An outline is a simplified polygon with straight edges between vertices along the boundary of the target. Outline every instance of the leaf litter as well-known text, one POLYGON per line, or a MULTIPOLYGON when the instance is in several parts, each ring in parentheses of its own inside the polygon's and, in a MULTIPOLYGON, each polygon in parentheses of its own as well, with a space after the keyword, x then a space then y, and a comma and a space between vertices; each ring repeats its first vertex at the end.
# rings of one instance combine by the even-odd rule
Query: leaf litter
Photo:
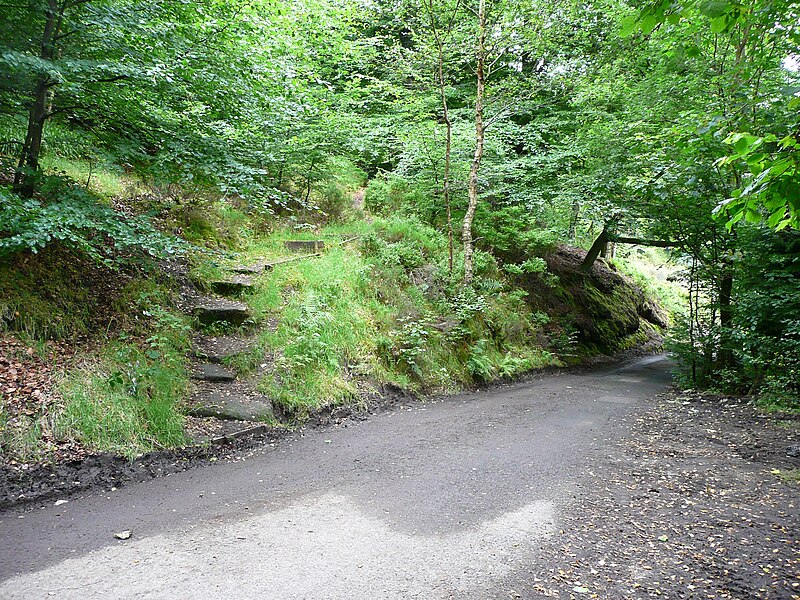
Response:
POLYGON ((789 428, 781 417, 760 412, 742 399, 673 390, 656 398, 653 407, 645 409, 628 423, 628 434, 610 451, 587 456, 582 488, 560 526, 561 531, 544 548, 529 570, 535 574, 522 598, 600 598, 620 600, 647 598, 743 600, 758 599, 800 600, 800 485, 772 473, 799 468, 800 460, 789 451, 800 439, 800 422, 795 421, 789 428))

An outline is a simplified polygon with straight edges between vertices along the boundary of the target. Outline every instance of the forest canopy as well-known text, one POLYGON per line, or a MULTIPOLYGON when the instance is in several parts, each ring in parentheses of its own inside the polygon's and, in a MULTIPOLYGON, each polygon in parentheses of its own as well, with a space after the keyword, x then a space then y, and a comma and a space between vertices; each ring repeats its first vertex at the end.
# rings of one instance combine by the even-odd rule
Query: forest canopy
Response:
POLYGON ((0 5, 0 152, 4 157, 0 253, 34 252, 56 241, 108 263, 138 251, 161 256, 182 246, 141 216, 123 215, 81 182, 43 167, 44 156, 70 157, 133 174, 165 194, 168 205, 211 194, 269 218, 311 213, 335 215, 337 200, 325 192, 342 172, 358 173, 365 183, 367 208, 375 213, 409 213, 449 234, 451 260, 456 247, 465 286, 471 282, 475 249, 491 253, 508 265, 535 270, 541 249, 560 242, 581 246, 632 243, 668 247, 685 270, 689 308, 678 341, 693 381, 704 382, 736 372, 747 387, 768 379, 796 382, 800 341, 798 278, 800 271, 800 177, 797 170, 800 133, 800 3, 786 0, 587 1, 435 0, 207 0, 202 2, 115 0, 18 0, 0 5))

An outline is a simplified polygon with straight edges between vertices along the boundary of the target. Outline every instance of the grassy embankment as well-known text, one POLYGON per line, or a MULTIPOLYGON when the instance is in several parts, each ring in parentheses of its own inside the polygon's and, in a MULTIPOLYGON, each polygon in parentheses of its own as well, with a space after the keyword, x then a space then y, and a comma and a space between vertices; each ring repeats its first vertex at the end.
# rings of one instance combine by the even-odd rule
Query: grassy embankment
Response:
MULTIPOLYGON (((472 384, 515 375, 548 365, 562 364, 556 354, 531 342, 548 316, 532 311, 524 302, 524 293, 504 283, 498 267, 486 254, 474 290, 459 290, 457 273, 449 275, 445 236, 412 218, 376 219, 370 223, 362 221, 323 228, 312 236, 325 239, 332 248, 319 257, 281 265, 260 278, 256 290, 244 299, 253 307, 258 328, 258 348, 238 365, 243 371, 267 360, 270 367, 260 386, 283 411, 301 418, 320 406, 357 401, 370 390, 387 383, 415 391, 453 391, 472 384), (355 235, 360 237, 342 245, 341 240, 355 235)), ((253 241, 238 260, 279 258, 285 238, 313 237, 283 230, 253 241)), ((215 274, 206 262, 194 271, 198 279, 210 279, 215 274)))
MULTIPOLYGON (((412 217, 362 219, 363 215, 343 216, 338 224, 298 229, 296 220, 268 222, 213 199, 158 204, 160 226, 214 252, 198 251, 190 256, 192 278, 201 286, 222 273, 226 265, 282 257, 285 238, 323 238, 330 247, 322 256, 279 266, 258 278, 256 289, 245 297, 255 316, 247 328, 258 339, 254 350, 232 365, 244 375, 261 370, 259 386, 292 420, 302 420, 320 407, 361 402, 371 392, 388 383, 417 392, 448 392, 576 359, 578 351, 563 318, 532 307, 518 281, 485 252, 477 252, 474 288, 461 289, 459 272, 448 273, 446 236, 412 217)), ((64 255, 55 248, 38 256, 18 256, 0 266, 0 312, 4 321, 35 353, 18 359, 57 365, 45 403, 4 399, 0 420, 0 443, 6 456, 21 461, 46 459, 61 446, 76 443, 93 451, 112 451, 127 455, 186 443, 181 417, 188 384, 186 367, 192 321, 175 309, 176 287, 152 266, 114 272, 64 255), (64 346, 47 340, 67 340, 69 351, 58 350, 64 346)), ((139 184, 111 171, 91 172, 86 162, 59 159, 54 164, 79 179, 84 175, 99 198, 139 202, 139 184)), ((528 287, 558 287, 558 279, 543 273, 528 276, 528 287)), ((326 191, 340 206, 351 190, 343 183, 326 191)))

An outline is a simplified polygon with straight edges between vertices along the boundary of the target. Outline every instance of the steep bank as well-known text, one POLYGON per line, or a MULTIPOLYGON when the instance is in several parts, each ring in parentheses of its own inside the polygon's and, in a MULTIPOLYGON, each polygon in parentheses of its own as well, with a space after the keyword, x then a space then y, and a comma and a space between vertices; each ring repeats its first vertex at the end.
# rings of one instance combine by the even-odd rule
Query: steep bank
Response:
POLYGON ((395 217, 323 227, 304 233, 282 228, 249 237, 234 252, 193 254, 189 262, 166 263, 154 270, 131 269, 118 271, 84 265, 85 278, 67 289, 60 264, 72 264, 68 254, 55 252, 3 265, 3 295, 6 329, 4 370, 16 378, 3 380, 2 459, 7 469, 24 470, 37 463, 63 462, 105 452, 129 457, 261 427, 284 428, 339 407, 364 406, 376 401, 387 387, 414 394, 447 393, 549 367, 576 363, 599 352, 609 354, 640 344, 658 345, 666 318, 656 302, 627 278, 601 263, 586 275, 577 268, 583 251, 562 247, 546 255, 547 270, 530 277, 512 273, 488 252, 477 253, 475 285, 463 289, 458 270, 449 272, 446 236, 413 218, 395 217), (49 315, 57 315, 60 329, 48 328, 49 315), (46 373, 29 385, 24 377, 46 373), (91 298, 91 310, 87 314, 83 298, 91 298))

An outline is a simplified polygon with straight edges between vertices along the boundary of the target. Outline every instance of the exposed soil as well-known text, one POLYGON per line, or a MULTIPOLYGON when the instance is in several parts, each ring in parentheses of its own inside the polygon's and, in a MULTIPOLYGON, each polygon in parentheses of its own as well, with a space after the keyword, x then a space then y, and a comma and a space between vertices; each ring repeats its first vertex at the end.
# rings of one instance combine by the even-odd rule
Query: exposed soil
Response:
MULTIPOLYGON (((94 455, 82 459, 53 464, 0 466, 0 509, 27 502, 40 501, 58 496, 63 497, 95 487, 116 487, 186 470, 190 468, 229 456, 243 449, 271 442, 281 437, 284 433, 276 430, 244 438, 234 438, 219 444, 195 446, 145 454, 133 460, 108 454, 94 455)), ((218 428, 209 429, 209 420, 203 418, 194 430, 201 436, 227 435, 233 432, 230 423, 220 424, 218 428)))
POLYGON ((740 399, 722 398, 690 392, 672 392, 658 397, 656 405, 630 424, 630 434, 608 455, 587 457, 582 490, 556 536, 531 569, 532 583, 519 598, 585 598, 800 599, 800 483, 790 477, 800 466, 796 450, 800 435, 800 422, 790 416, 765 415, 740 399))

